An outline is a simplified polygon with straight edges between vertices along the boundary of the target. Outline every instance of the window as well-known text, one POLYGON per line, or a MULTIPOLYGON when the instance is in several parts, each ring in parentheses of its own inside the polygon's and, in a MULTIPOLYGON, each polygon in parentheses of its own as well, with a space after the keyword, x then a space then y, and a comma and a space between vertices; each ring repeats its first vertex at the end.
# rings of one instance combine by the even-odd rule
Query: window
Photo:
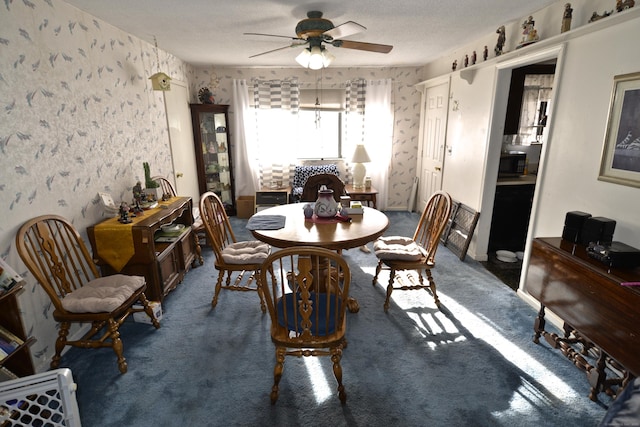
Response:
POLYGON ((297 145, 297 157, 317 159, 324 158, 342 158, 341 133, 342 112, 338 111, 318 111, 306 109, 299 111, 298 123, 300 135, 305 135, 299 139, 302 142, 297 145))
POLYGON ((341 158, 342 111, 319 111, 319 125, 316 124, 316 110, 299 109, 298 114, 293 114, 289 111, 276 109, 270 110, 257 110, 256 117, 258 130, 257 135, 259 151, 257 156, 261 162, 280 163, 286 158, 304 159, 341 158))

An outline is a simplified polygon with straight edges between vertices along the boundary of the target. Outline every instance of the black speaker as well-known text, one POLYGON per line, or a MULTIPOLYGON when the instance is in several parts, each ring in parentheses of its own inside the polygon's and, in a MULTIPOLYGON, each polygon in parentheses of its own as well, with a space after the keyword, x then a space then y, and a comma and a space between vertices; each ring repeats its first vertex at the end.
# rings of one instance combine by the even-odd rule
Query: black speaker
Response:
POLYGON ((574 243, 579 242, 582 228, 586 219, 591 217, 591 214, 579 211, 572 211, 566 213, 564 227, 562 235, 563 239, 574 243))
POLYGON ((605 217, 591 217, 586 219, 583 226, 580 234, 579 241, 582 245, 587 245, 592 242, 603 244, 609 244, 612 242, 616 224, 616 221, 605 217))

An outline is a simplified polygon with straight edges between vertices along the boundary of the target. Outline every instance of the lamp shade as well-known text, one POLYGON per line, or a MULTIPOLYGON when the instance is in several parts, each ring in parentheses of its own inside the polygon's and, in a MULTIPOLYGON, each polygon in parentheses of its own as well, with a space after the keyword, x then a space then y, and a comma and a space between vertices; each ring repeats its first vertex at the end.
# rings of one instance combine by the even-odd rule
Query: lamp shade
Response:
POLYGON ((367 152, 363 144, 357 145, 352 158, 352 162, 354 163, 353 170, 353 182, 354 188, 363 188, 366 173, 366 169, 363 163, 367 163, 371 161, 367 152))
POLYGON ((352 158, 352 162, 357 163, 367 163, 371 161, 369 156, 364 146, 365 145, 360 144, 358 145, 357 145, 352 158))

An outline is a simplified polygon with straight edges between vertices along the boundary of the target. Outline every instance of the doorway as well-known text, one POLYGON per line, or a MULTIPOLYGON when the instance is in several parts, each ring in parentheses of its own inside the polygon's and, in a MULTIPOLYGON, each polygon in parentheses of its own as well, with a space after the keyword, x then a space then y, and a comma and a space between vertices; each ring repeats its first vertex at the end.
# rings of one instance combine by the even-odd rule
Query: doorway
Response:
POLYGON ((186 83, 172 80, 171 85, 171 90, 163 92, 164 96, 168 130, 172 157, 173 175, 176 191, 180 196, 191 196, 194 206, 197 206, 200 196, 196 171, 195 148, 194 144, 191 117, 189 107, 189 95, 186 83))
MULTIPOLYGON (((417 211, 422 212, 432 194, 442 188, 442 180, 444 164, 444 155, 446 139, 450 79, 445 80, 439 79, 424 87, 422 97, 422 112, 421 117, 425 117, 421 123, 419 155, 418 162, 418 190, 417 211)), ((412 199, 408 210, 412 210, 412 199)))
POLYGON ((544 158, 548 144, 552 143, 553 131, 553 104, 556 91, 550 90, 550 96, 537 101, 535 110, 528 109, 526 117, 535 121, 527 126, 537 126, 525 131, 521 130, 523 114, 523 102, 525 98, 525 81, 528 75, 554 75, 556 81, 561 69, 562 45, 515 59, 497 65, 496 85, 487 158, 487 165, 482 204, 482 211, 491 213, 490 225, 492 229, 486 238, 487 261, 482 263, 490 270, 495 270, 495 274, 515 290, 519 289, 523 270, 527 269, 531 238, 529 233, 536 221, 537 183, 544 174, 544 158), (533 174, 515 176, 510 180, 500 182, 498 175, 501 153, 505 150, 524 151, 531 160, 533 174), (497 247, 494 229, 494 224, 508 234, 519 234, 518 243, 505 248, 497 247), (511 252, 516 258, 498 260, 496 251, 503 249, 511 252), (508 209, 515 208, 519 210, 517 214, 509 213, 508 209), (538 136, 538 128, 543 130, 538 136))

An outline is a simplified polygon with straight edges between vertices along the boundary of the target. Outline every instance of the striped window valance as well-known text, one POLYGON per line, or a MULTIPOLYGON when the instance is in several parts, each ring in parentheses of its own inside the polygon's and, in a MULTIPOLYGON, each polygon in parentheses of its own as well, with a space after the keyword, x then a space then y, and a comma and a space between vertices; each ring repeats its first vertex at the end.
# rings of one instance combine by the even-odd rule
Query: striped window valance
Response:
POLYGON ((366 89, 366 79, 356 79, 346 82, 345 89, 345 110, 348 112, 355 112, 359 114, 364 114, 366 89))
POLYGON ((269 80, 269 81, 253 79, 254 103, 255 108, 266 109, 276 109, 291 110, 292 113, 297 113, 299 110, 300 98, 300 90, 297 78, 282 80, 269 80))

